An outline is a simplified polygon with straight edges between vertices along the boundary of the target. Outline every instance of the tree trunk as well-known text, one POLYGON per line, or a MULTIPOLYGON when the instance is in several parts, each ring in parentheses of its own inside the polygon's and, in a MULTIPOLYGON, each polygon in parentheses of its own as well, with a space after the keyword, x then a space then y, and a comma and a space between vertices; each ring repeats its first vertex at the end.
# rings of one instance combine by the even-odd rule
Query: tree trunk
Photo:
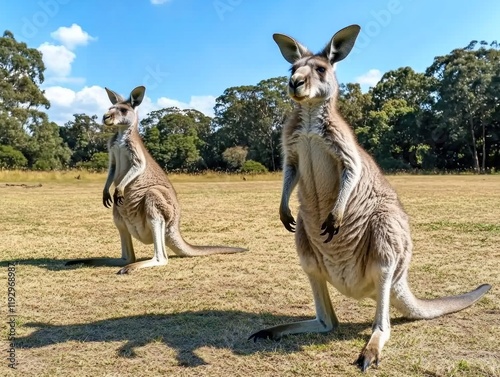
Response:
POLYGON ((273 137, 272 131, 271 131, 269 139, 270 141, 271 159, 272 167, 272 171, 276 171, 275 160, 274 149, 273 140, 272 135, 273 137))
POLYGON ((476 139, 474 133, 474 131, 473 122, 471 117, 469 117, 469 124, 471 133, 472 145, 472 155, 474 167, 474 171, 477 175, 480 171, 480 168, 476 144, 476 139))
POLYGON ((495 169, 495 172, 499 171, 500 163, 500 149, 498 144, 497 144, 492 164, 491 167, 492 165, 495 169))
POLYGON ((482 137, 483 141, 482 150, 482 162, 481 173, 484 174, 486 173, 486 137, 485 124, 483 120, 482 125, 482 137))

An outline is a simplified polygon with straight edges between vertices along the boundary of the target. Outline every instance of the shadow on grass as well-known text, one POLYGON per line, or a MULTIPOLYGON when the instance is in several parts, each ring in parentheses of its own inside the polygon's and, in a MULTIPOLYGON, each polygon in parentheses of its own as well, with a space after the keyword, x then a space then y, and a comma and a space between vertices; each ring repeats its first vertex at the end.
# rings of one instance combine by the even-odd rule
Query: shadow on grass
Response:
MULTIPOLYGON (((17 266, 33 266, 46 269, 52 271, 56 271, 69 270, 76 269, 84 267, 93 268, 107 268, 112 267, 117 269, 117 272, 121 267, 111 266, 86 266, 81 263, 70 265, 65 265, 70 259, 66 260, 60 259, 38 258, 34 258, 32 259, 18 259, 3 261, 0 262, 0 268, 9 266, 13 264, 17 266)), ((175 259, 180 257, 176 255, 168 255, 169 259, 175 259)), ((141 261, 151 259, 149 258, 140 258, 136 261, 141 261)), ((88 259, 87 257, 82 259, 88 259)))
MULTIPOLYGON (((38 348, 71 341, 84 342, 108 342, 117 341, 126 343, 117 349, 117 354, 122 357, 135 357, 137 349, 153 342, 160 342, 176 351, 178 366, 193 367, 207 364, 204 360, 194 352, 201 347, 212 347, 228 349, 238 355, 248 355, 259 352, 270 352, 293 353, 301 350, 303 346, 325 344, 333 341, 360 338, 366 341, 369 336, 371 323, 342 323, 337 330, 324 334, 304 334, 285 337, 279 342, 260 340, 255 343, 247 339, 251 332, 270 326, 306 319, 302 317, 276 316, 269 314, 258 314, 236 311, 205 310, 205 311, 157 315, 143 315, 109 319, 93 322, 68 325, 54 325, 43 323, 29 323, 24 326, 37 329, 31 334, 17 339, 17 346, 24 348, 38 348)), ((396 325, 406 321, 397 319, 392 322, 396 325)), ((353 355, 360 351, 353 349, 353 355)))
POLYGON ((17 259, 6 261, 0 261, 0 268, 9 266, 13 264, 17 266, 33 266, 46 269, 52 271, 58 271, 70 268, 65 265, 66 260, 51 259, 45 258, 34 258, 32 259, 17 259))

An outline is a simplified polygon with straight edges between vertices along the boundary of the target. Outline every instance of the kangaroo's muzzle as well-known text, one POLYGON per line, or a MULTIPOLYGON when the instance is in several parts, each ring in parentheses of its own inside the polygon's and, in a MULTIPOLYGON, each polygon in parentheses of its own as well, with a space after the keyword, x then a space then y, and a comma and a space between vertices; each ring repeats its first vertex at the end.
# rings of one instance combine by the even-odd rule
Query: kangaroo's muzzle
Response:
POLYGON ((105 125, 112 125, 112 114, 108 113, 105 113, 103 116, 103 120, 102 120, 105 125))

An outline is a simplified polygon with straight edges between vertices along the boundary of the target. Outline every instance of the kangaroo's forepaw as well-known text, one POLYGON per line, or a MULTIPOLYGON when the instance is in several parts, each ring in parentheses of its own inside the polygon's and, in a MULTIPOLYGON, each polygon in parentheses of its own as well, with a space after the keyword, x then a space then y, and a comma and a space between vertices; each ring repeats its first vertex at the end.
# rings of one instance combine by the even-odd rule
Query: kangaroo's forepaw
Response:
POLYGON ((106 208, 110 208, 112 203, 113 203, 111 196, 109 193, 110 192, 105 191, 103 194, 103 204, 106 208))
POLYGON ((264 329, 257 332, 249 336, 248 340, 252 340, 253 339, 255 343, 258 339, 262 339, 279 340, 281 337, 275 334, 272 330, 268 329, 264 329))
POLYGON ((289 216, 285 215, 280 215, 281 220, 285 228, 290 232, 294 233, 295 231, 296 222, 292 215, 289 216))
POLYGON ((355 363, 361 370, 363 372, 364 372, 368 369, 370 365, 375 364, 373 365, 378 366, 380 361, 379 356, 377 351, 369 349, 368 347, 365 347, 362 351, 355 363))
POLYGON ((320 236, 324 236, 327 235, 327 239, 323 243, 327 243, 332 240, 334 235, 338 234, 340 226, 340 221, 334 217, 332 213, 329 213, 328 217, 322 225, 321 230, 323 231, 320 236))
POLYGON ((118 206, 123 204, 124 196, 123 192, 117 189, 115 189, 113 197, 114 204, 118 206))

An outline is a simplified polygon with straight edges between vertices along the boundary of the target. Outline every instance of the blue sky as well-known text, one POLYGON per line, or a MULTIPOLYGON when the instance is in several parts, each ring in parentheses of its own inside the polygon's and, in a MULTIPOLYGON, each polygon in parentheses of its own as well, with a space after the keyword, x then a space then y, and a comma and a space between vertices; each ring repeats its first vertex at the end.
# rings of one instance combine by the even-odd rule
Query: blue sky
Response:
POLYGON ((360 82, 364 90, 377 82, 383 72, 407 65, 420 72, 431 64, 435 56, 443 55, 455 48, 466 46, 471 40, 500 40, 500 2, 496 0, 471 1, 449 0, 366 0, 354 1, 276 0, 272 1, 242 0, 128 0, 116 1, 42 0, 12 1, 2 0, 1 4, 0 23, 2 30, 12 30, 16 39, 42 51, 47 69, 43 86, 51 103, 50 119, 61 124, 71 119, 75 111, 101 115, 109 105, 104 86, 126 95, 137 85, 146 85, 147 97, 140 110, 142 116, 152 110, 168 106, 193 107, 210 115, 216 98, 228 87, 258 83, 262 79, 288 74, 288 64, 282 57, 272 38, 274 32, 289 34, 314 51, 320 50, 337 30, 355 22, 363 28, 353 53, 337 66, 339 82, 360 82))

